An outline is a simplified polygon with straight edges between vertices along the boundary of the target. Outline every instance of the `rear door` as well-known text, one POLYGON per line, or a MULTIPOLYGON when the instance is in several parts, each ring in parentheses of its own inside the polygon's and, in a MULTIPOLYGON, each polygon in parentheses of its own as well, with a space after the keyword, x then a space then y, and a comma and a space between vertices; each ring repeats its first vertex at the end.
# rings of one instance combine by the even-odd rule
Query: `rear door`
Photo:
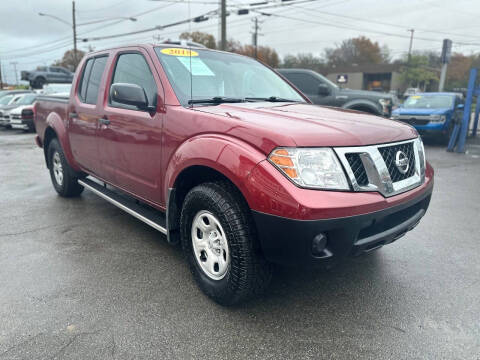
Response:
POLYGON ((68 112, 69 120, 69 124, 68 133, 72 151, 75 159, 79 165, 90 173, 99 175, 100 171, 100 158, 98 153, 97 138, 98 119, 101 117, 102 109, 101 110, 102 103, 99 99, 103 93, 100 88, 108 59, 108 55, 101 55, 89 59, 84 63, 81 75, 77 89, 71 99, 68 112))
POLYGON ((119 187, 140 197, 159 203, 161 198, 161 182, 163 177, 161 173, 162 124, 164 114, 163 107, 159 106, 163 101, 163 89, 159 78, 152 61, 147 52, 140 48, 132 48, 131 50, 118 52, 113 62, 114 69, 107 83, 107 94, 112 83, 122 83, 135 84, 143 88, 147 96, 149 104, 155 106, 153 111, 140 110, 134 106, 111 102, 109 94, 105 100, 103 117, 105 121, 99 126, 98 135, 102 169, 114 174, 114 184, 119 187))

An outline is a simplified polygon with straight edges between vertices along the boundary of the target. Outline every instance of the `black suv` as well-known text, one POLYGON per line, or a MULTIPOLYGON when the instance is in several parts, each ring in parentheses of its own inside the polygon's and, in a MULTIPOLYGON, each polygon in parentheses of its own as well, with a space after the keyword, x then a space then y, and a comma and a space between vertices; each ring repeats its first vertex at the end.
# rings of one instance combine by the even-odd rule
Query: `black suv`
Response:
POLYGON ((328 79, 313 70, 303 69, 277 69, 277 71, 292 83, 310 99, 315 104, 331 106, 361 111, 387 117, 391 116, 392 107, 396 101, 392 95, 385 93, 371 91, 359 90, 342 89, 328 79))

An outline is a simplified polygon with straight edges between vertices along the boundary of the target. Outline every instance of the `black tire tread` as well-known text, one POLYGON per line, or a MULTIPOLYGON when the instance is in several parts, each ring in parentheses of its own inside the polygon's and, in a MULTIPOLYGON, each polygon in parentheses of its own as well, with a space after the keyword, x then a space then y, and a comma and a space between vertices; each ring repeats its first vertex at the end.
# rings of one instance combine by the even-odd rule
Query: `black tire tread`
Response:
POLYGON ((58 194, 63 197, 74 197, 79 196, 85 188, 78 183, 78 178, 75 173, 75 172, 69 165, 66 159, 62 148, 57 138, 53 138, 50 143, 48 149, 49 169, 53 185, 58 194), (64 171, 63 185, 59 186, 56 182, 53 172, 52 160, 53 154, 55 150, 59 152, 60 157, 64 171))
MULTIPOLYGON (((221 225, 229 228, 224 230, 234 237, 229 236, 229 246, 238 248, 238 255, 231 250, 231 257, 235 255, 235 261, 231 260, 232 274, 228 292, 220 295, 203 286, 195 268, 196 264, 192 264, 192 259, 188 251, 191 241, 189 230, 182 226, 182 245, 188 258, 191 269, 202 290, 217 302, 223 305, 233 305, 246 301, 263 293, 267 288, 271 280, 273 271, 272 265, 266 261, 261 253, 260 246, 256 234, 256 229, 247 204, 242 196, 234 185, 227 181, 216 181, 198 185, 187 194, 184 204, 188 204, 192 197, 200 196, 205 203, 212 201, 216 204, 229 223, 221 225)), ((188 209, 184 206, 180 217, 185 218, 185 213, 188 209)))

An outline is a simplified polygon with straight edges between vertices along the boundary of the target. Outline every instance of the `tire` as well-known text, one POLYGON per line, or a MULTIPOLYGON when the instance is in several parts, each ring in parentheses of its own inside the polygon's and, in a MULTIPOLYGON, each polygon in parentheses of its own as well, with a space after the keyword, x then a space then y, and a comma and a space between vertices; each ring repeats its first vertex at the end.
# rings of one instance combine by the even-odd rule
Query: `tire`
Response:
POLYGON ((219 304, 226 306, 237 304, 248 300, 263 293, 270 283, 272 276, 272 265, 265 260, 261 253, 259 244, 256 237, 255 227, 247 205, 238 190, 230 183, 223 181, 200 184, 188 193, 183 204, 180 221, 181 231, 181 243, 191 271, 198 285, 205 294, 219 304))
POLYGON ((76 177, 75 172, 69 165, 65 158, 64 153, 57 139, 55 138, 50 143, 48 149, 48 161, 50 174, 53 186, 59 195, 63 197, 74 197, 80 195, 84 189, 78 182, 78 177, 76 177))
POLYGON ((42 89, 44 84, 46 83, 46 80, 44 78, 40 77, 40 78, 35 79, 33 83, 34 84, 33 88, 40 89, 42 89))

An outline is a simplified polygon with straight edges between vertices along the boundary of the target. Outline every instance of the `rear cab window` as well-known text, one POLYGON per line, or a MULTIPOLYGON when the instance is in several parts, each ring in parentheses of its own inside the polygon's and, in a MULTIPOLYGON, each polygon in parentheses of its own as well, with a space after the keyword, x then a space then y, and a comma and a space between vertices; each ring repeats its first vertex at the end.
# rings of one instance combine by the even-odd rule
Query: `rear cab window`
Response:
POLYGON ((82 75, 77 94, 81 102, 88 104, 95 105, 97 102, 99 89, 107 61, 108 57, 106 54, 102 56, 96 57, 88 59, 85 65, 83 70, 82 75))

